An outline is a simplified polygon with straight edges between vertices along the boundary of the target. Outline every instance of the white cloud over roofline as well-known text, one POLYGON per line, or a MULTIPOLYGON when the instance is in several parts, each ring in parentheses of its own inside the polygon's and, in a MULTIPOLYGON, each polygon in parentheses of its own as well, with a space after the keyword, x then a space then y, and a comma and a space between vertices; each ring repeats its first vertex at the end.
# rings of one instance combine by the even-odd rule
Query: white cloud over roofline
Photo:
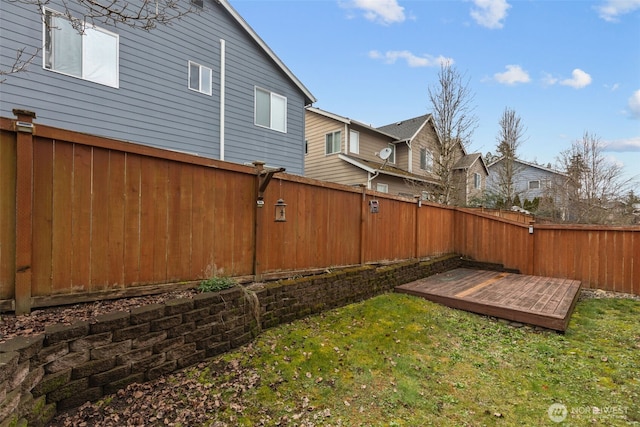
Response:
POLYGON ((472 8, 470 14, 477 24, 490 29, 499 29, 503 27, 507 14, 508 9, 512 7, 505 0, 472 0, 476 8, 472 8))
POLYGON ((396 0, 350 0, 338 3, 343 7, 359 9, 364 12, 364 17, 368 20, 385 25, 404 22, 406 18, 404 7, 400 6, 396 0))
POLYGON ((622 139, 606 142, 603 146, 603 150, 609 152, 640 152, 640 136, 637 137, 622 139))
POLYGON ((527 83, 531 81, 529 74, 518 65, 507 65, 506 68, 508 70, 502 73, 498 73, 494 74, 494 80, 502 84, 510 85, 514 85, 520 83, 527 83))
POLYGON ((569 86, 578 89, 583 88, 591 84, 592 80, 591 76, 587 73, 582 70, 578 69, 574 69, 572 72, 572 77, 569 79, 560 80, 562 81, 558 82, 562 85, 569 86))
POLYGON ((636 90, 629 99, 628 102, 628 107, 632 117, 638 119, 640 119, 640 90, 636 90))
POLYGON ((434 67, 444 65, 450 65, 454 63, 454 60, 440 55, 436 57, 429 55, 424 55, 418 56, 406 50, 398 51, 389 51, 382 53, 376 50, 369 51, 369 57, 372 59, 381 60, 388 64, 393 64, 400 60, 404 60, 409 67, 434 67))
POLYGON ((617 22, 619 17, 620 16, 634 11, 640 9, 640 0, 605 0, 601 6, 596 7, 600 17, 606 21, 611 22, 617 22))

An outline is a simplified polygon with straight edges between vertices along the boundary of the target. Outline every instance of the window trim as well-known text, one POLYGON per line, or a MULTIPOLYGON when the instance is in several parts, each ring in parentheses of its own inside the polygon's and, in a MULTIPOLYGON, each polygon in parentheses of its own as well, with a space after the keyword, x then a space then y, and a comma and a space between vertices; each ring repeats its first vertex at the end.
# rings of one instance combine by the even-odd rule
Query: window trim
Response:
POLYGON ((85 39, 81 39, 80 47, 81 69, 80 75, 73 74, 56 69, 51 65, 47 67, 47 60, 49 56, 47 52, 53 49, 53 41, 47 50, 47 40, 49 36, 50 25, 47 24, 47 18, 50 17, 57 19, 69 20, 65 15, 49 7, 43 6, 42 11, 43 15, 42 24, 43 31, 42 36, 42 68, 45 70, 80 79, 89 82, 118 89, 119 87, 119 59, 120 53, 119 34, 83 21, 83 33, 85 34, 89 31, 95 31, 113 38, 115 45, 115 63, 113 66, 115 73, 113 84, 88 78, 85 74, 86 68, 85 60, 87 47, 85 44, 85 39))
POLYGON ((481 187, 481 176, 479 173, 475 172, 474 175, 474 189, 480 189, 481 187))
POLYGON ((209 67, 203 65, 194 61, 188 60, 188 86, 189 90, 211 96, 213 92, 213 69, 209 67), (197 88, 191 87, 191 73, 192 65, 197 66, 199 71, 199 76, 198 83, 200 87, 202 83, 202 70, 208 70, 210 75, 209 82, 209 92, 201 90, 201 87, 197 88))
POLYGON ((528 189, 531 190, 538 190, 542 188, 541 185, 541 181, 539 180, 529 180, 528 183, 528 189), (531 187, 532 183, 537 183, 537 187, 531 187))
POLYGON ((420 147, 420 169, 429 172, 433 172, 434 159, 433 152, 426 147, 420 147), (430 158, 430 162, 426 161, 430 158))
POLYGON ((388 162, 391 163, 396 164, 396 145, 392 143, 389 143, 388 146, 392 151, 391 155, 388 158, 388 162))
POLYGON ((388 194, 389 192, 389 185, 386 183, 376 183, 376 191, 379 192, 388 194), (382 188, 384 189, 381 189, 382 188))
POLYGON ((288 101, 287 97, 257 86, 254 86, 254 125, 264 128, 283 133, 287 133, 288 119, 288 101), (269 95, 269 122, 270 120, 269 126, 259 123, 258 122, 258 98, 257 94, 259 91, 269 95), (284 129, 279 129, 274 127, 274 116, 273 114, 274 98, 284 101, 284 109, 283 113, 284 123, 284 129))
POLYGON ((349 152, 357 154, 359 154, 359 138, 360 134, 359 132, 354 130, 350 130, 349 137, 349 152), (355 150, 354 149, 353 140, 352 136, 353 136, 356 135, 356 139, 355 150))
POLYGON ((337 130, 335 131, 329 132, 325 134, 325 156, 333 155, 335 154, 339 154, 341 151, 341 135, 342 131, 341 130, 337 130), (335 151, 328 152, 327 147, 328 149, 328 145, 327 138, 330 134, 333 138, 332 139, 332 150, 335 150, 336 146, 335 135, 338 134, 338 137, 337 150, 335 151))

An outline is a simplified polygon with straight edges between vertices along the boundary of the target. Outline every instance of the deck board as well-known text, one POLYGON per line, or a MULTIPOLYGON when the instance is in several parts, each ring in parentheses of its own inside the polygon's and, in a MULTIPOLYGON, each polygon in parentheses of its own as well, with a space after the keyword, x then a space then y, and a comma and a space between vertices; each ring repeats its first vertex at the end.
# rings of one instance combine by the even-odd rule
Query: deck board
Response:
POLYGON ((574 280, 460 268, 422 279, 396 287, 396 291, 422 297, 435 302, 459 309, 562 331, 566 330, 570 318, 578 298, 581 282, 574 280))

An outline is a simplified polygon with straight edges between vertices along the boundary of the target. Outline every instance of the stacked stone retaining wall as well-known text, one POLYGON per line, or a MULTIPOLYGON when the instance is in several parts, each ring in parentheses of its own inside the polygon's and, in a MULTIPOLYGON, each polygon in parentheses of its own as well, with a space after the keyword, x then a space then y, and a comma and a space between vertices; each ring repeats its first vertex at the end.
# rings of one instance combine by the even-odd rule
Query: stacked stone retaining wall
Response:
POLYGON ((465 265, 465 261, 455 254, 429 260, 414 260, 382 266, 365 266, 329 271, 324 274, 244 287, 239 286, 219 292, 198 294, 192 299, 179 299, 100 316, 93 322, 78 322, 71 325, 56 325, 47 327, 44 333, 33 337, 17 337, 0 345, 0 426, 44 426, 57 413, 116 392, 131 383, 148 381, 246 344, 255 338, 262 329, 269 328, 327 310, 367 299, 392 290, 395 286, 465 265))

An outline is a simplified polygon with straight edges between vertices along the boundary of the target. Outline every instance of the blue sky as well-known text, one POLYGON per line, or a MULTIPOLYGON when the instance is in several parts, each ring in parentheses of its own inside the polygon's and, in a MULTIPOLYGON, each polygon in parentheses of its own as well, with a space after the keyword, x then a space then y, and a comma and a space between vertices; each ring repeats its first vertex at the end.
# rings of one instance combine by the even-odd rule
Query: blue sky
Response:
POLYGON ((623 165, 627 176, 640 176, 640 0, 557 1, 501 0, 412 1, 396 0, 231 0, 231 4, 318 99, 314 106, 376 126, 383 125, 431 112, 427 87, 435 85, 441 61, 448 60, 469 80, 469 88, 474 94, 475 113, 479 120, 469 152, 495 152, 498 122, 505 107, 513 109, 521 118, 526 130, 520 153, 521 159, 554 165, 557 155, 587 131, 599 137, 607 146, 605 155, 623 165))

